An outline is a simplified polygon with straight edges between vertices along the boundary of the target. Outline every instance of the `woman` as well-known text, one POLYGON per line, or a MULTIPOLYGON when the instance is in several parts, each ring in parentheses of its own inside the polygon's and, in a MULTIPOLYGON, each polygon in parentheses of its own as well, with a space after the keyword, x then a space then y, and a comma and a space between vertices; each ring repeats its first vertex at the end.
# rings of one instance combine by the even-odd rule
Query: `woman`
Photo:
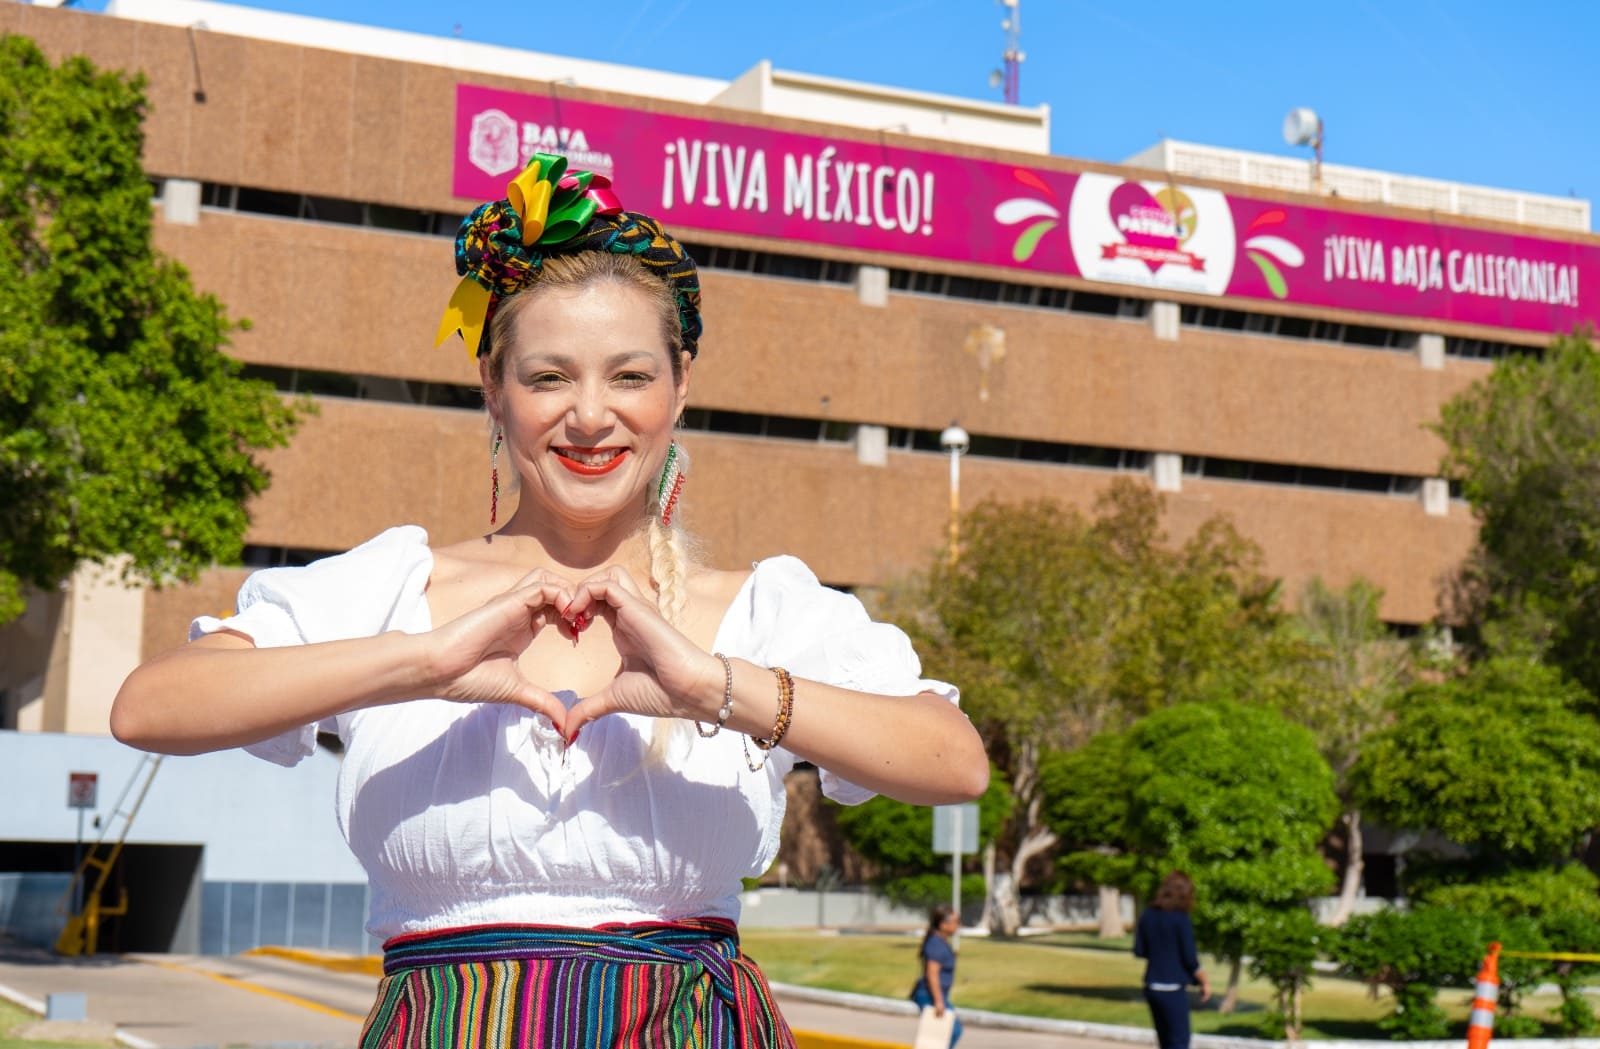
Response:
MULTIPOLYGON (((951 905, 937 905, 929 911, 929 926, 924 936, 920 952, 920 974, 910 997, 922 1008, 933 1007, 937 1016, 942 1017, 952 1008, 950 997, 956 961, 952 940, 960 927, 959 916, 951 905)), ((958 1014, 955 1018, 949 1045, 954 1048, 964 1030, 958 1014)))
POLYGON ((1194 884, 1186 874, 1174 871, 1163 879, 1149 908, 1144 911, 1138 922, 1134 945, 1134 955, 1147 960, 1143 991, 1151 1011, 1160 1049, 1188 1049, 1190 1042, 1189 1004, 1186 987, 1198 984, 1202 1003, 1210 998, 1209 981, 1198 960, 1190 914, 1194 901, 1194 884))
POLYGON ((824 793, 849 803, 882 793, 919 805, 968 801, 987 786, 987 760, 949 685, 924 679, 903 633, 871 622, 856 600, 823 587, 799 560, 779 556, 740 572, 710 571, 689 559, 678 521, 686 462, 671 433, 685 405, 701 328, 697 274, 684 249, 649 217, 624 211, 601 177, 565 174, 563 159, 538 154, 501 200, 477 208, 457 236, 458 285, 440 334, 461 331, 477 355, 492 432, 489 519, 498 519, 501 476, 522 490, 516 508, 489 536, 435 548, 418 526, 394 528, 346 553, 303 568, 260 571, 243 585, 235 617, 196 619, 190 644, 141 666, 121 688, 111 718, 118 739, 151 751, 194 753, 237 746, 286 765, 312 753, 317 730, 337 732, 346 746, 335 799, 342 830, 371 878, 370 931, 385 940, 385 974, 361 1046, 691 1045, 757 1047, 794 1044, 759 971, 737 948, 739 879, 760 874, 775 856, 784 806, 783 775, 801 758, 820 767, 824 793))

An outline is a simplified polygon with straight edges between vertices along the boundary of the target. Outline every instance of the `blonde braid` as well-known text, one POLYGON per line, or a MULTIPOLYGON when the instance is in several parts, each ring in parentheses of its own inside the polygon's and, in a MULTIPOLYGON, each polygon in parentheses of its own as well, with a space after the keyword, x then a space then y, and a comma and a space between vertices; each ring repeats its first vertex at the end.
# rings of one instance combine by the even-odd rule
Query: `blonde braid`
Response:
POLYGON ((669 526, 663 525, 658 516, 652 516, 649 527, 650 570, 657 587, 657 607, 664 619, 675 627, 681 626, 688 601, 687 577, 690 561, 682 529, 676 524, 669 526))
MULTIPOLYGON (((658 610, 666 621, 675 627, 681 627, 688 604, 688 576, 692 561, 684 531, 680 523, 681 503, 674 508, 670 524, 662 524, 659 497, 653 494, 650 503, 648 533, 651 578, 656 585, 658 610)), ((679 741, 692 742, 688 724, 680 719, 669 725, 656 724, 645 764, 658 766, 665 763, 669 753, 679 741)), ((689 471, 689 458, 680 443, 675 451, 679 472, 686 477, 689 471)))

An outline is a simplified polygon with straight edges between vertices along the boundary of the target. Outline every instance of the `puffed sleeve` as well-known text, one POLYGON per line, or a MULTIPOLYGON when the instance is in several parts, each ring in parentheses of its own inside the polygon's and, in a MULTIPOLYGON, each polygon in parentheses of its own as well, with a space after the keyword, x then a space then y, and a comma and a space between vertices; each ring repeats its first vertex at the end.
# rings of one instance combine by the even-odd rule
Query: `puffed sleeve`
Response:
MULTIPOLYGON (((427 629, 425 591, 433 562, 426 531, 416 525, 393 528, 344 553, 303 566, 260 570, 248 577, 238 593, 235 615, 225 618, 202 616, 191 621, 189 640, 222 630, 245 635, 260 649, 373 636, 394 629, 411 631, 427 629)), ((335 719, 325 719, 242 748, 250 753, 280 765, 293 766, 314 752, 317 731, 337 731, 335 719)))
MULTIPOLYGON (((768 666, 782 666, 795 676, 849 689, 882 695, 909 696, 931 691, 956 704, 960 693, 951 683, 922 678, 920 661, 905 633, 891 624, 873 622, 858 598, 822 585, 809 567, 797 558, 785 556, 764 560, 755 567, 750 589, 751 638, 757 651, 754 660, 768 666)), ((825 796, 845 804, 860 804, 875 794, 821 768, 821 787, 825 796)))

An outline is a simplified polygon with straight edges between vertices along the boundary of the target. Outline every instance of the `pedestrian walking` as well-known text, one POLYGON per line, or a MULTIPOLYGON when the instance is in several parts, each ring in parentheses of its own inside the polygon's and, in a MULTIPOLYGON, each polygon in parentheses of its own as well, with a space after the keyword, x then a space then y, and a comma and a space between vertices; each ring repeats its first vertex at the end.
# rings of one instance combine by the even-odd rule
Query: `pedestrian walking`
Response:
MULTIPOLYGON (((959 929, 959 916, 951 905, 940 904, 929 911, 929 925, 924 935, 919 955, 919 975, 911 994, 911 999, 925 1010, 932 1008, 934 1019, 940 1023, 928 1025, 941 1028, 944 1022, 951 1023, 948 1046, 954 1047, 962 1035, 962 1024, 950 1001, 956 962, 953 939, 959 929)), ((923 1049, 924 1032, 919 1031, 916 1049, 923 1049)))
POLYGON ((1140 916, 1135 934, 1134 954, 1147 962, 1144 978, 1144 995, 1149 1006, 1160 1049, 1189 1049, 1191 1035, 1190 1012, 1187 987, 1199 985, 1202 1003, 1210 998, 1209 980, 1199 963, 1190 913, 1194 903, 1194 883, 1185 873, 1174 871, 1163 879, 1150 906, 1140 916))

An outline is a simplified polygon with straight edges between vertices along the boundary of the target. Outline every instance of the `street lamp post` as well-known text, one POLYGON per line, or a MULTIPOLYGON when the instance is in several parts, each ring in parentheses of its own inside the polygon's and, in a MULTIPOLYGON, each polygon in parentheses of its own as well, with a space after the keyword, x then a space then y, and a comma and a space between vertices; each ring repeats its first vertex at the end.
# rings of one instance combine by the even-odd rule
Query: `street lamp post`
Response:
POLYGON ((959 515, 960 509, 959 486, 959 458, 970 448, 970 435, 956 423, 953 423, 940 433, 940 445, 950 452, 949 559, 952 566, 956 563, 959 552, 959 515))

